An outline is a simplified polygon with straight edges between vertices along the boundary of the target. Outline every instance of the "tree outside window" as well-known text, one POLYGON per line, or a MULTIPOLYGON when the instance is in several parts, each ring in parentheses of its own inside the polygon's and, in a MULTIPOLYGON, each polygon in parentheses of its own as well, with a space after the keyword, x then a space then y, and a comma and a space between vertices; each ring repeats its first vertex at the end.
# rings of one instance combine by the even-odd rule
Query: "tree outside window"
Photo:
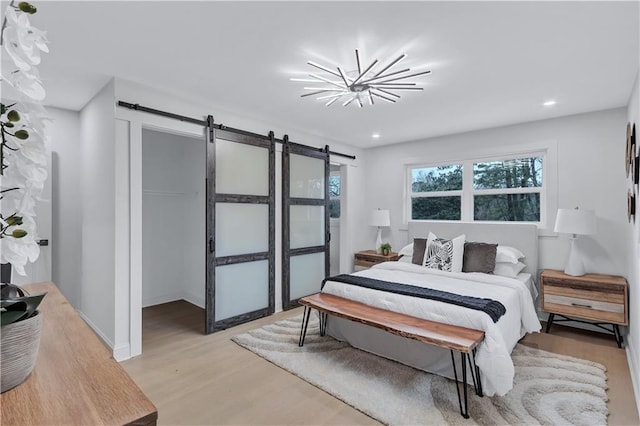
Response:
POLYGON ((329 210, 330 218, 336 219, 340 218, 340 205, 341 183, 341 178, 339 172, 334 172, 332 171, 329 177, 329 210))
POLYGON ((474 220, 481 221, 500 221, 539 222, 541 209, 540 198, 542 187, 542 157, 530 157, 497 161, 474 163, 473 171, 474 175, 474 220))
POLYGON ((448 165, 433 167, 415 168, 411 170, 411 219, 416 220, 461 220, 461 198, 463 169, 462 165, 448 165))

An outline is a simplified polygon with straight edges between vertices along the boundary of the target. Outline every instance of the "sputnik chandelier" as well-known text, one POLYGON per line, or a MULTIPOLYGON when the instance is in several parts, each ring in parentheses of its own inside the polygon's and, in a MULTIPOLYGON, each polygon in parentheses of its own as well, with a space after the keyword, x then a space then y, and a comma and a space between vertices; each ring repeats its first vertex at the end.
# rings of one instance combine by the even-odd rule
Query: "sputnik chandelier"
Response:
POLYGON ((405 58, 406 54, 401 55, 379 71, 374 71, 374 67, 380 62, 376 59, 367 67, 363 70, 361 66, 359 51, 355 50, 357 70, 348 72, 339 66, 334 70, 311 61, 306 63, 329 74, 328 78, 318 74, 310 73, 311 79, 291 78, 292 81, 311 83, 319 83, 319 86, 309 87, 303 89, 312 91, 301 95, 301 97, 306 97, 318 95, 317 100, 327 100, 325 105, 329 106, 338 101, 345 107, 354 102, 363 107, 365 101, 374 106, 374 97, 394 104, 401 96, 394 92, 408 90, 424 90, 414 82, 406 82, 405 79, 431 73, 431 71, 424 71, 410 74, 410 68, 406 68, 392 72, 392 68, 405 58))

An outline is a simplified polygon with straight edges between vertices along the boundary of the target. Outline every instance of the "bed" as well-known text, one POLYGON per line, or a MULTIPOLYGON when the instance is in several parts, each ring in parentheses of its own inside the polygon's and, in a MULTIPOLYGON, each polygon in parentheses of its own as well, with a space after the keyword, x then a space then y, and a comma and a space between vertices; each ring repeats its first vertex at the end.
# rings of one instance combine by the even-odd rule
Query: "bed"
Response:
MULTIPOLYGON (((504 395, 513 387, 514 367, 510 355, 518 340, 527 333, 538 332, 541 327, 535 308, 536 287, 534 278, 537 270, 538 247, 537 226, 528 224, 493 224, 450 222, 409 222, 408 244, 416 238, 427 238, 430 232, 440 238, 449 239, 463 235, 465 240, 497 244, 504 247, 516 247, 524 256, 520 261, 526 265, 514 278, 477 272, 447 272, 414 264, 408 261, 386 262, 351 275, 389 282, 396 282, 466 296, 491 299, 500 302, 506 309, 498 319, 493 319, 487 313, 450 303, 387 292, 378 289, 355 286, 328 279, 323 286, 323 292, 355 300, 372 306, 426 319, 485 331, 485 339, 477 349, 476 361, 481 373, 482 385, 486 395, 504 395)), ((327 333, 337 339, 369 352, 404 363, 419 369, 447 377, 454 378, 449 351, 390 334, 378 329, 332 316, 327 325, 327 333)))

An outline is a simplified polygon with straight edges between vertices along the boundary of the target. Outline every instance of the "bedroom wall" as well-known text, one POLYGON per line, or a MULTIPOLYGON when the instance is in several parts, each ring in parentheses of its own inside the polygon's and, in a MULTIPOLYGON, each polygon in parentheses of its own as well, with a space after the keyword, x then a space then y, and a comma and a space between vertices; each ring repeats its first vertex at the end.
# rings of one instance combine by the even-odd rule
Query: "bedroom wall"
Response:
POLYGON ((52 163, 50 180, 52 180, 52 234, 51 238, 52 258, 52 279, 74 308, 80 308, 82 237, 82 190, 76 178, 81 175, 82 165, 82 148, 80 130, 80 113, 57 108, 47 107, 47 114, 52 119, 51 134, 51 153, 52 163))
POLYGON ((115 135, 113 93, 113 80, 103 88, 83 109, 80 114, 82 149, 81 175, 76 177, 78 183, 81 187, 82 212, 81 219, 82 234, 81 255, 81 283, 79 311, 84 318, 106 343, 113 347, 115 343, 114 310, 115 300, 115 208, 115 180, 116 176, 114 143, 115 135))
MULTIPOLYGON (((631 308, 629 313, 630 317, 629 333, 627 337, 627 356, 632 376, 638 411, 640 412, 640 315, 637 308, 640 306, 640 220, 638 214, 636 214, 636 219, 634 224, 629 226, 631 232, 626 245, 629 257, 629 263, 627 269, 627 279, 629 283, 629 304, 631 308)), ((640 131, 640 71, 638 71, 627 109, 627 122, 636 124, 636 130, 637 138, 640 131)), ((636 185, 636 212, 640 211, 639 193, 640 189, 636 185)), ((635 143, 638 144, 638 138, 635 143)))
MULTIPOLYGON (((556 207, 578 207, 596 210, 598 230, 597 235, 581 237, 580 243, 587 256, 586 267, 588 271, 628 275, 627 245, 620 243, 627 241, 629 228, 626 216, 626 177, 623 165, 625 138, 626 109, 621 108, 465 133, 433 138, 426 140, 370 149, 366 151, 364 160, 366 164, 364 193, 368 194, 361 215, 377 207, 390 209, 392 227, 383 232, 383 240, 389 240, 395 249, 399 249, 407 242, 406 225, 403 220, 405 164, 458 159, 468 156, 485 156, 489 153, 513 152, 541 144, 557 147, 557 180, 548 182, 557 193, 556 205, 549 214, 547 229, 543 230, 539 242, 539 268, 563 269, 569 248, 568 236, 553 233, 556 207)), ((376 230, 363 224, 360 228, 358 243, 360 249, 373 248, 376 230)))

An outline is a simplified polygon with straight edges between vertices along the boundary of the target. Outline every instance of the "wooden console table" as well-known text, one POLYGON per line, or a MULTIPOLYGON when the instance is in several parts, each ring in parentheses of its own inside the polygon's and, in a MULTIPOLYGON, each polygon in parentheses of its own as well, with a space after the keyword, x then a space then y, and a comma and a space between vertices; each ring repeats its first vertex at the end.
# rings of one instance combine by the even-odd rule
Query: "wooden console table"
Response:
POLYGON ((1 425, 68 424, 80 425, 117 424, 155 425, 157 421, 157 409, 118 363, 113 358, 109 350, 75 311, 53 283, 27 284, 26 289, 32 294, 48 292, 39 308, 43 315, 43 325, 40 347, 36 366, 25 382, 1 395, 1 425))

